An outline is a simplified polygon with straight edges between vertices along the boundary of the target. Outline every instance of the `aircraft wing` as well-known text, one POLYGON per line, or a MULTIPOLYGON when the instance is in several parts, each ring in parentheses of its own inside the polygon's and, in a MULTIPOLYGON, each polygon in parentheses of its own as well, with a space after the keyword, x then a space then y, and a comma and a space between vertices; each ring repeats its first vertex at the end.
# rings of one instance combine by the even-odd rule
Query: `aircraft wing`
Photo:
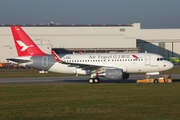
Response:
POLYGON ((86 64, 76 63, 72 63, 60 61, 62 62, 59 63, 66 64, 69 66, 67 67, 72 67, 81 68, 83 70, 87 70, 99 72, 97 71, 103 71, 107 69, 111 69, 109 68, 113 69, 111 68, 117 69, 114 67, 105 66, 97 65, 92 65, 86 64))
POLYGON ((24 63, 31 62, 31 60, 24 59, 12 58, 9 58, 5 60, 8 60, 19 63, 24 63))
POLYGON ((102 72, 109 68, 109 69, 112 68, 117 69, 114 67, 106 66, 98 65, 94 65, 79 63, 74 63, 62 61, 58 55, 52 50, 52 52, 51 50, 52 54, 54 57, 57 63, 58 62, 64 64, 66 64, 70 67, 82 68, 80 69, 85 70, 89 70, 93 72, 102 72))

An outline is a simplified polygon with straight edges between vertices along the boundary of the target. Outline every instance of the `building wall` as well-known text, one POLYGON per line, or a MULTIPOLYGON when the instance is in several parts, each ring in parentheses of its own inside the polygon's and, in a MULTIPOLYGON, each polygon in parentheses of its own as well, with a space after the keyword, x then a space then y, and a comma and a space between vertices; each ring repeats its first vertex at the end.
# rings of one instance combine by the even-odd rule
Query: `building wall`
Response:
MULTIPOLYGON (((118 25, 114 26, 108 25, 94 26, 88 25, 90 26, 28 26, 22 27, 26 33, 30 36, 39 47, 43 48, 43 49, 46 53, 50 53, 51 48, 136 48, 136 40, 139 35, 140 28, 140 24, 138 23, 134 23, 136 24, 128 25, 118 25)), ((15 46, 13 40, 12 34, 9 26, 4 26, 0 27, 0 40, 1 42, 0 49, 6 49, 5 54, 1 55, 0 60, 0 61, 4 61, 6 57, 13 56, 17 56, 14 51, 10 52, 15 46), (8 48, 10 49, 7 48, 4 47, 10 47, 8 48)))
MULTIPOLYGON (((42 50, 50 54, 50 50, 53 48, 135 48, 139 47, 139 52, 143 52, 145 51, 160 54, 166 57, 166 58, 171 57, 180 57, 180 48, 179 50, 180 42, 180 29, 140 29, 140 23, 136 23, 129 25, 117 25, 113 26, 109 25, 93 26, 89 25, 83 26, 41 26, 28 26, 22 27, 27 33, 42 50)), ((1 62, 5 62, 7 58, 17 56, 13 39, 10 28, 9 26, 0 26, 0 48, 1 52, 0 59, 1 62)))
POLYGON ((180 57, 180 51, 179 47, 180 43, 180 29, 141 29, 140 32, 140 36, 137 40, 137 47, 139 47, 139 51, 141 52, 145 52, 144 51, 156 53, 162 55, 166 58, 173 57, 180 57))

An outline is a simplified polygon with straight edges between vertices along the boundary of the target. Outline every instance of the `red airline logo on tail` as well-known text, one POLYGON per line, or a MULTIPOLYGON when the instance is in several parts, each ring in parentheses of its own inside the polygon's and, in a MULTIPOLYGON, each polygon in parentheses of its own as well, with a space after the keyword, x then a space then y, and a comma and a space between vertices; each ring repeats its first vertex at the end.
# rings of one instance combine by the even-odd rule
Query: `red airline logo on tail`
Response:
POLYGON ((40 50, 40 49, 33 41, 24 31, 20 26, 11 26, 11 28, 14 40, 16 47, 16 51, 17 49, 18 56, 38 56, 47 55, 47 54, 40 50))
POLYGON ((19 45, 20 46, 22 47, 21 51, 24 51, 30 47, 33 47, 33 45, 28 45, 30 46, 25 45, 22 41, 18 40, 16 41, 19 45))

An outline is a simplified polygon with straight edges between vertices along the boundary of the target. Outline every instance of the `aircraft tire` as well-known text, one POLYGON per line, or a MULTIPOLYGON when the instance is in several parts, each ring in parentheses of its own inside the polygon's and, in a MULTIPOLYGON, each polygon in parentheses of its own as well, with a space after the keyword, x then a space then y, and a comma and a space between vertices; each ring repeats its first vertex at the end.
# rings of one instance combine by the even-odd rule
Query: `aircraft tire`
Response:
POLYGON ((100 81, 100 79, 99 78, 95 78, 94 81, 95 83, 99 83, 100 81))
POLYGON ((93 84, 94 83, 94 79, 92 78, 90 78, 89 81, 90 84, 93 84))
POLYGON ((154 83, 159 83, 158 79, 154 79, 154 83))

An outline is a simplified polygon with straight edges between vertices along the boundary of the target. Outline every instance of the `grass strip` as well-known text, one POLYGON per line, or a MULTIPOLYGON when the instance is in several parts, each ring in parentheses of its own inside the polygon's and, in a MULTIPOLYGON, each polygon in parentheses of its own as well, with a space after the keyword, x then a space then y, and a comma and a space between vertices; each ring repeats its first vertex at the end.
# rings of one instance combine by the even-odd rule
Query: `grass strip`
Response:
POLYGON ((180 96, 179 91, 180 85, 179 83, 175 84, 173 83, 167 84, 161 83, 163 84, 118 84, 110 83, 106 84, 102 83, 103 84, 92 84, 94 85, 86 84, 4 84, 0 85, 0 119, 30 120, 51 120, 56 119, 67 120, 71 119, 76 120, 90 120, 94 119, 99 120, 109 119, 113 120, 124 119, 153 120, 151 119, 165 120, 180 119, 180 96))

